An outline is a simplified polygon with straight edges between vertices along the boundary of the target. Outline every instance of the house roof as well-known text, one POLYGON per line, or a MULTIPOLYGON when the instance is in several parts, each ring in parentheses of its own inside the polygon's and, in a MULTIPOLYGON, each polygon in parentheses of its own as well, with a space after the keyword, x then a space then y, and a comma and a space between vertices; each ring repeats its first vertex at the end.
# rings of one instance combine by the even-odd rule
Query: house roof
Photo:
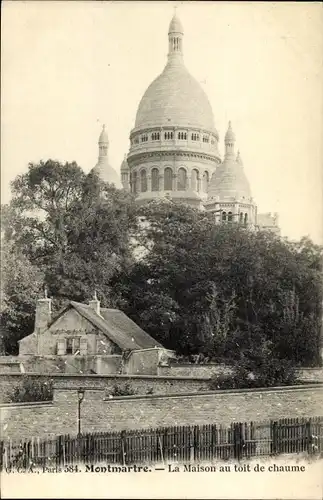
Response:
POLYGON ((77 302, 71 301, 70 304, 78 313, 90 322, 104 334, 110 340, 124 350, 129 349, 133 350, 138 349, 144 349, 158 347, 164 347, 159 343, 143 330, 123 312, 117 309, 101 308, 99 315, 89 305, 83 304, 77 302))

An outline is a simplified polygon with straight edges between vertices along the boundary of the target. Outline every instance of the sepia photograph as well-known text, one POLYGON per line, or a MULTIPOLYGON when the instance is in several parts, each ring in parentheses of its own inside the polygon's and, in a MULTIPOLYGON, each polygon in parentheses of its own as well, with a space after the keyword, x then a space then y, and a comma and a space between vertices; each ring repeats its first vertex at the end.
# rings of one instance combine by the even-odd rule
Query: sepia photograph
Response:
POLYGON ((2 5, 1 66, 1 298, 0 321, 0 470, 2 498, 265 499, 321 500, 323 492, 323 14, 320 2, 124 1, 4 1, 2 5))

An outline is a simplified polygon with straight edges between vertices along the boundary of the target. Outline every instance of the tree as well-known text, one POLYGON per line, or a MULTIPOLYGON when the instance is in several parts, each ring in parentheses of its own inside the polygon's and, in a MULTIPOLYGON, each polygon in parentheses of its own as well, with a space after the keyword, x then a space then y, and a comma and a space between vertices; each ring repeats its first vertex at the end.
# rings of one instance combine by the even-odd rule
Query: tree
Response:
POLYGON ((42 287, 47 284, 50 294, 54 299, 54 310, 65 305, 68 300, 84 301, 92 297, 95 289, 104 306, 113 306, 115 298, 109 282, 115 272, 130 265, 133 259, 130 244, 131 234, 137 223, 133 201, 127 193, 102 182, 96 175, 91 174, 86 176, 75 163, 60 164, 50 160, 37 164, 30 164, 28 172, 15 180, 12 184, 12 200, 8 206, 3 207, 4 233, 4 244, 11 248, 7 257, 6 272, 3 279, 6 298, 6 311, 1 316, 2 324, 5 331, 11 332, 11 340, 7 346, 10 352, 17 352, 16 341, 32 332, 36 298, 42 287), (20 276, 16 278, 19 269, 20 276))
POLYGON ((76 200, 81 199, 84 184, 86 177, 82 170, 75 162, 62 164, 56 161, 49 160, 38 164, 30 163, 27 173, 19 176, 11 183, 12 199, 8 206, 3 207, 3 227, 6 241, 12 241, 15 245, 31 262, 35 262, 39 265, 48 262, 52 255, 58 252, 64 253, 67 244, 66 237, 66 227, 68 215, 76 200))
POLYGON ((215 225, 212 215, 169 202, 147 204, 138 213, 146 222, 140 226, 137 238, 138 246, 145 251, 142 258, 132 266, 131 270, 115 276, 114 284, 129 315, 158 340, 183 355, 198 353, 232 362, 239 362, 242 352, 248 353, 255 340, 255 328, 263 336, 261 342, 268 342, 271 347, 270 351, 277 361, 289 359, 298 364, 309 365, 318 362, 322 296, 322 249, 307 240, 296 244, 281 239, 272 233, 251 231, 236 224, 215 225), (287 307, 295 308, 297 303, 298 311, 292 320, 287 307), (288 302, 292 296, 295 304, 288 302))
POLYGON ((33 331, 34 323, 35 307, 36 301, 42 291, 43 283, 42 273, 36 267, 32 265, 24 255, 20 253, 10 244, 5 244, 2 249, 2 281, 2 292, 1 329, 2 343, 4 352, 8 354, 18 354, 18 341, 26 335, 33 331))

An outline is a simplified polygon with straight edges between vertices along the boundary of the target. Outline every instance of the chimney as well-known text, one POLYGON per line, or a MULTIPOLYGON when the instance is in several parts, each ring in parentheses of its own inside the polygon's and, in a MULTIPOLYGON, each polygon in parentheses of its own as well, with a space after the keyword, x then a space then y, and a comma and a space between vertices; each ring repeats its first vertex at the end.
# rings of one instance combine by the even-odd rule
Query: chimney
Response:
POLYGON ((51 320, 51 299, 47 295, 47 289, 45 286, 44 298, 38 299, 36 304, 35 325, 35 333, 39 334, 44 332, 47 328, 51 320))
POLYGON ((100 314, 100 302, 97 297, 96 291, 95 290, 93 298, 90 302, 89 300, 89 305, 99 316, 100 314))

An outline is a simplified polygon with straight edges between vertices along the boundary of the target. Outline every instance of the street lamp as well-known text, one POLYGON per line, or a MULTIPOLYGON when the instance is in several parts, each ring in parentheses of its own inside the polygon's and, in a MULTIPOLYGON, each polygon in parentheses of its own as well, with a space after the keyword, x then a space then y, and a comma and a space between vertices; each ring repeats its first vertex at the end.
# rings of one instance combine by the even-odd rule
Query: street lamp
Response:
POLYGON ((82 389, 78 389, 78 435, 82 434, 81 433, 81 404, 84 398, 84 390, 82 389))

